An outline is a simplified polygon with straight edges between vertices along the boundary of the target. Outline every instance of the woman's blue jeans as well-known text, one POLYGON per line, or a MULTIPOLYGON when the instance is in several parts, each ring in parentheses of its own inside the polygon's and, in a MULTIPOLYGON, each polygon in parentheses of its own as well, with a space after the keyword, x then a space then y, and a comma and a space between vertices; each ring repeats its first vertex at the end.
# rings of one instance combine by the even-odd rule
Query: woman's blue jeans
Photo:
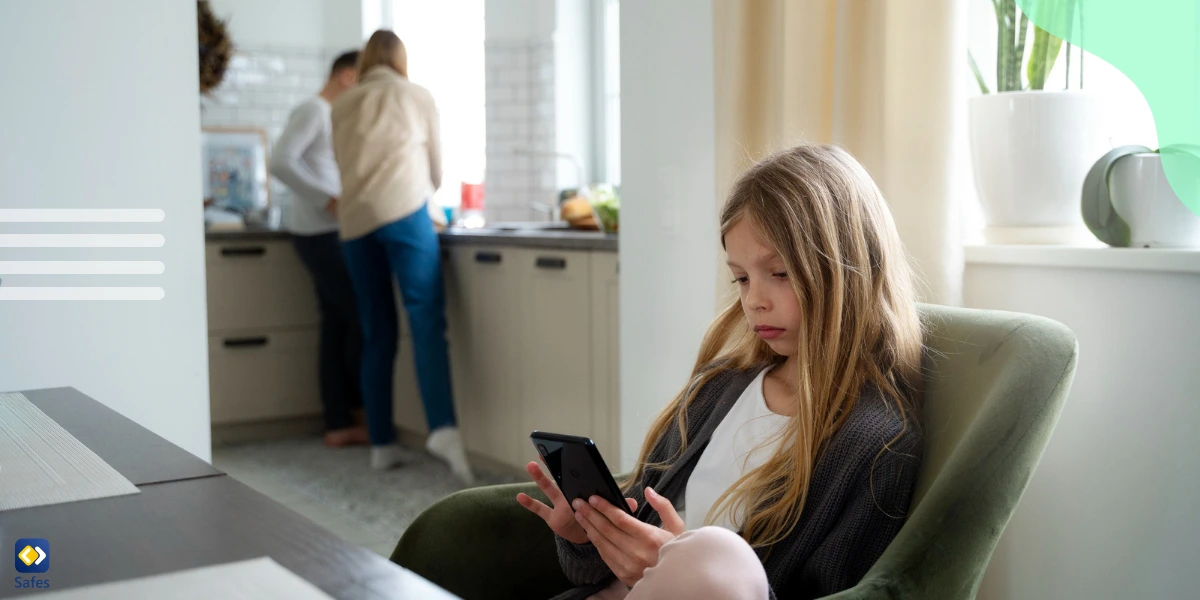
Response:
POLYGON ((343 242, 345 257, 353 283, 364 342, 362 361, 361 388, 371 444, 375 446, 395 442, 393 416, 393 369, 398 345, 398 322, 392 282, 393 278, 397 281, 410 326, 419 387, 430 431, 455 424, 446 333, 445 299, 438 237, 426 208, 422 208, 409 216, 383 226, 362 237, 343 242))

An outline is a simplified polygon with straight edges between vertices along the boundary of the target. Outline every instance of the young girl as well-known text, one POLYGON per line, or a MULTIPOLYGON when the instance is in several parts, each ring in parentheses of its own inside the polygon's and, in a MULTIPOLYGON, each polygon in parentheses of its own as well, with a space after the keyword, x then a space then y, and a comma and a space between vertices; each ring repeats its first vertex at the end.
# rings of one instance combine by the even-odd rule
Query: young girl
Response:
POLYGON ((855 586, 903 526, 920 461, 921 441, 916 419, 920 379, 921 333, 908 264, 890 213, 878 189, 861 165, 846 152, 833 146, 802 145, 775 155, 750 168, 736 183, 721 217, 722 240, 740 297, 714 321, 704 339, 689 383, 655 420, 625 490, 634 518, 596 497, 570 505, 534 462, 526 468, 553 507, 519 494, 518 503, 543 518, 557 536, 560 564, 576 588, 558 596, 562 599, 656 598, 720 599, 815 598, 855 586))

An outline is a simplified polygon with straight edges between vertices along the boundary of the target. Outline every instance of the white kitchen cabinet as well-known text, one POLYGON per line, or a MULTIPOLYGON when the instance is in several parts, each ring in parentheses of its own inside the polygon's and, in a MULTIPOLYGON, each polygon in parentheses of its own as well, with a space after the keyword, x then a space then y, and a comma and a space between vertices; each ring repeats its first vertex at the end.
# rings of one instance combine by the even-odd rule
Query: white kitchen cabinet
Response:
MULTIPOLYGON (((521 363, 518 367, 522 384, 521 413, 521 432, 526 435, 533 430, 588 436, 593 435, 591 384, 592 361, 591 336, 590 252, 582 251, 522 249, 517 253, 524 309, 521 318, 523 338, 521 363)), ((531 447, 525 454, 531 455, 531 447)))
POLYGON ((210 239, 206 244, 206 268, 209 344, 209 377, 211 421, 213 425, 227 425, 321 415, 318 374, 319 316, 311 280, 287 237, 248 237, 210 239))
POLYGON ((520 251, 512 248, 484 246, 459 246, 450 248, 447 269, 448 310, 452 375, 460 426, 469 451, 508 465, 520 465, 529 454, 521 431, 520 386, 522 354, 521 299, 525 296, 520 275, 520 251))
MULTIPOLYGON (((612 461, 618 446, 618 297, 617 253, 609 251, 544 249, 473 244, 446 246, 443 255, 447 303, 448 340, 458 422, 470 453, 515 470, 536 457, 527 436, 534 429, 589 436, 612 461)), ((207 245, 211 411, 213 425, 242 425, 299 418, 318 420, 321 414, 318 374, 319 317, 311 281, 287 237, 212 239, 207 245)), ((400 333, 393 387, 395 423, 403 431, 423 437, 428 431, 414 366, 414 353, 406 315, 398 292, 396 302, 400 333)))
POLYGON ((534 429, 592 437, 603 451, 616 451, 617 290, 616 252, 463 245, 448 248, 447 289, 451 356, 458 416, 470 452, 516 470, 537 457, 527 437, 534 429))
POLYGON ((591 262, 591 286, 592 306, 591 319, 592 381, 591 398, 593 439, 611 468, 615 468, 619 457, 618 435, 619 429, 619 273, 618 253, 614 252, 592 252, 590 256, 591 262))
POLYGON ((209 241, 206 245, 206 280, 208 292, 208 327, 210 331, 219 331, 281 327, 312 327, 320 324, 315 294, 311 279, 288 238, 209 241))
POLYGON ((209 337, 210 398, 211 421, 214 425, 305 416, 320 414, 322 409, 319 393, 319 384, 315 362, 318 353, 319 335, 317 330, 243 332, 209 337))

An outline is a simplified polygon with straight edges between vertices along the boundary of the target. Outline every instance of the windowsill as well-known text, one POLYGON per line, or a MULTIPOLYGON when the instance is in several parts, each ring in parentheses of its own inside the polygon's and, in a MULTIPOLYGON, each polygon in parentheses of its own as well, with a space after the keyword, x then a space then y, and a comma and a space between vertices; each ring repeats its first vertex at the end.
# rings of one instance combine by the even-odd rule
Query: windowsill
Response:
POLYGON ((1001 245, 969 244, 964 249, 965 262, 969 265, 997 265, 1060 268, 1097 269, 1193 273, 1200 273, 1200 248, 1114 248, 1103 246, 1001 245))

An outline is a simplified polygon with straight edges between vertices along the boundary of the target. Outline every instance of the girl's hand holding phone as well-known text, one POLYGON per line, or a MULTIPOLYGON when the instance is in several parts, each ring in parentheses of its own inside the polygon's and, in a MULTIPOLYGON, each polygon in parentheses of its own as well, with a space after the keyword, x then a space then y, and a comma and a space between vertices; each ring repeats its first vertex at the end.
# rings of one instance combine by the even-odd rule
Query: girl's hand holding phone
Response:
MULTIPOLYGON (((554 481, 547 476, 536 462, 529 462, 525 468, 540 490, 548 497, 553 508, 523 493, 517 495, 517 500, 520 505, 542 518, 557 535, 575 544, 587 544, 589 539, 585 529, 577 520, 570 504, 563 495, 554 481)), ((631 498, 626 498, 631 510, 636 510, 637 502, 631 498)), ((613 510, 622 514, 624 513, 610 505, 613 510)), ((599 500, 607 505, 607 501, 599 500)))
POLYGON ((641 579, 645 570, 657 564, 660 548, 685 531, 685 525, 669 501, 647 486, 645 496, 650 505, 659 513, 663 524, 661 528, 642 522, 618 509, 596 495, 586 502, 580 499, 575 500, 576 519, 605 562, 622 583, 631 587, 641 579))

